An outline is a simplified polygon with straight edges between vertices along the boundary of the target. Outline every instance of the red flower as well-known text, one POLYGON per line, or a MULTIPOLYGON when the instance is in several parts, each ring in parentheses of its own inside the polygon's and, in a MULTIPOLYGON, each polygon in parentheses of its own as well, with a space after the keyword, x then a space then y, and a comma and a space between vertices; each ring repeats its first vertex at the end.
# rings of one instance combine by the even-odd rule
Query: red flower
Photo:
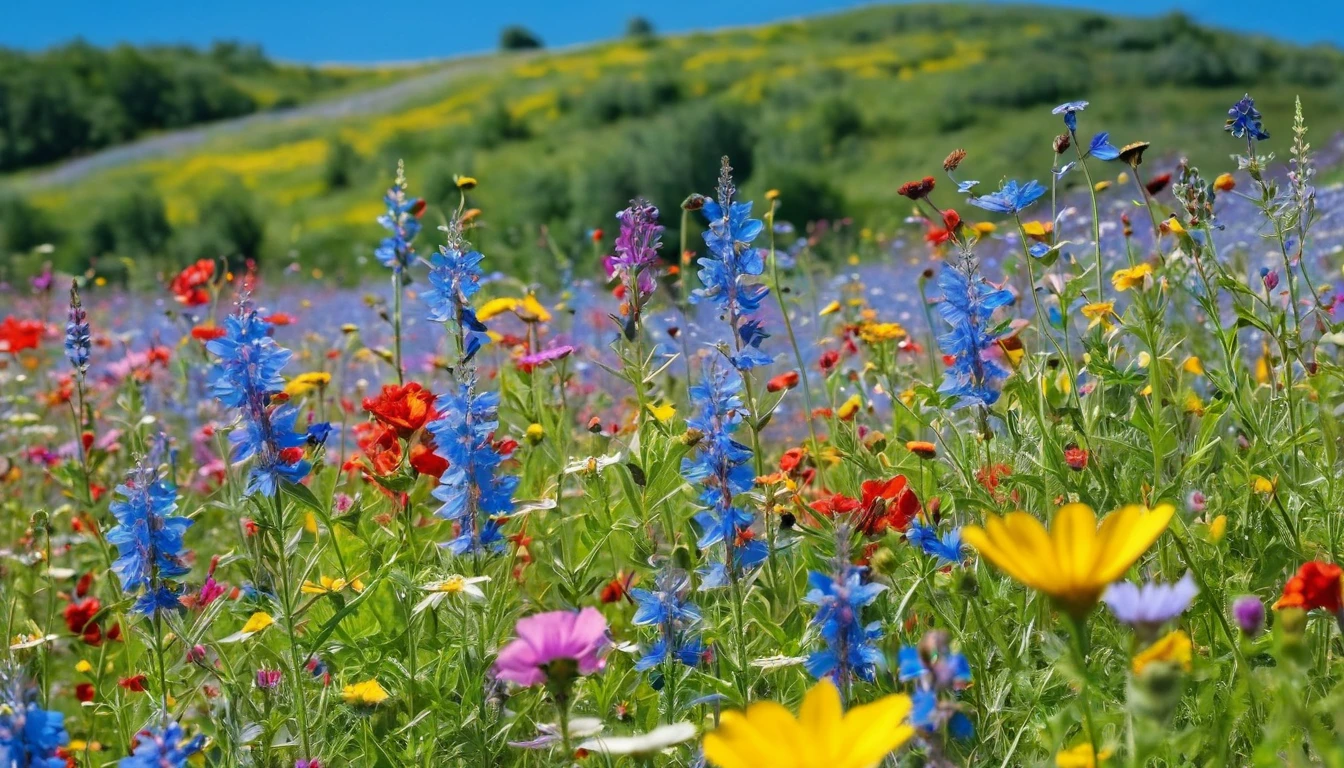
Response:
POLYGON ((276 326, 286 326, 294 324, 297 319, 292 315, 282 312, 277 312, 263 318, 266 322, 276 326))
POLYGON ((0 353, 16 354, 25 349, 37 349, 44 329, 44 325, 40 322, 35 320, 20 320, 8 315, 0 326, 0 353))
POLYGON ((902 474, 886 480, 867 480, 861 485, 862 498, 857 500, 840 494, 836 494, 814 502, 810 505, 813 510, 829 517, 841 514, 853 515, 858 528, 865 536, 880 537, 890 530, 903 531, 920 511, 920 503, 902 474))
POLYGON ((927 176, 918 181, 912 181, 904 183, 898 190, 898 194, 914 201, 927 197, 930 192, 934 189, 936 180, 932 176, 927 176))
POLYGON ((1318 608, 1323 608, 1333 613, 1339 613, 1341 609, 1341 577, 1344 573, 1338 565, 1309 560, 1301 566, 1298 571, 1286 584, 1282 596, 1273 606, 1276 610, 1284 608, 1300 608, 1307 611, 1318 608))
POLYGON ((137 674, 132 676, 120 679, 118 685, 129 691, 138 693, 146 691, 146 675, 142 674, 137 674))
POLYGON ((363 399, 363 408, 375 417, 377 421, 389 429, 393 430, 397 436, 406 439, 419 430, 429 421, 437 417, 437 412, 434 407, 435 394, 423 389, 419 383, 412 382, 402 386, 386 384, 377 397, 363 399))
POLYGON ((190 307, 205 305, 210 303, 211 298, 207 287, 211 282, 215 274, 216 265, 212 259, 201 259, 181 271, 171 282, 170 289, 178 302, 190 307))
POLYGON ((101 607, 100 601, 95 597, 89 597, 72 602, 66 606, 63 612, 63 616, 68 629, 74 634, 79 635, 84 634, 93 623, 93 619, 101 607))
POLYGON ((436 453, 436 447, 432 439, 423 439, 416 442, 411 446, 409 463, 416 472, 436 478, 441 477, 449 467, 449 462, 436 453))
POLYGON ((1166 188, 1172 180, 1172 173, 1164 173, 1153 177, 1146 183, 1146 188, 1149 193, 1155 196, 1166 188))
POLYGON ((636 582, 636 575, 632 572, 628 573, 618 572, 617 576, 604 586, 601 592, 600 599, 602 603, 609 604, 618 602, 623 598, 628 598, 629 589, 636 582))
POLYGON ((75 691, 77 700, 82 703, 90 702, 94 699, 95 693, 95 688, 92 683, 84 682, 78 684, 75 691))
POLYGON ((941 228, 930 224, 925 236, 926 241, 935 245, 947 242, 961 225, 960 215, 954 210, 948 209, 942 213, 943 224, 941 228))
POLYGON ((779 467, 782 472, 791 473, 799 467, 806 457, 806 452, 804 448, 800 447, 794 447, 785 452, 781 458, 779 463, 779 467))
POLYGON ((798 385, 800 379, 800 375, 798 371, 788 371, 788 372, 780 374, 770 379, 767 385, 767 391, 773 393, 788 390, 798 385))
POLYGON ((828 375, 832 372, 838 363, 840 358, 840 353, 836 350, 826 350, 819 358, 818 366, 822 373, 828 375))
POLYGON ((1081 471, 1086 468, 1089 458, 1089 452, 1085 449, 1079 447, 1075 445, 1069 445, 1064 452, 1064 457, 1067 465, 1074 471, 1081 471))
POLYGON ((1003 478, 1007 477, 1012 474, 1012 468, 1008 465, 1000 463, 986 466, 976 470, 975 478, 992 496, 1001 501, 1003 496, 997 490, 1003 478))

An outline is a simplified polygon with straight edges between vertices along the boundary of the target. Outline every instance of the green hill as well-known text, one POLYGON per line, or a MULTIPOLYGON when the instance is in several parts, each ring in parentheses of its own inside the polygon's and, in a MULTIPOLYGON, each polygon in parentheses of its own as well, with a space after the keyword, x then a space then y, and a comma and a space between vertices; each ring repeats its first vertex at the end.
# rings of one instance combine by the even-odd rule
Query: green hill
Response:
POLYGON ((1327 46, 1309 49, 1199 27, 1180 15, 1145 20, 1028 6, 902 5, 757 27, 672 37, 637 37, 564 52, 491 57, 391 114, 292 121, 219 136, 183 154, 134 162, 63 187, 20 176, 12 180, 19 196, 0 203, 0 248, 30 248, 35 232, 55 242, 54 260, 70 268, 97 258, 100 270, 115 270, 116 254, 180 261, 203 255, 240 253, 277 267, 295 262, 353 282, 363 274, 381 230, 373 223, 398 158, 405 158, 413 193, 427 197, 432 210, 455 203, 454 172, 481 180, 469 202, 483 211, 475 240, 496 265, 524 261, 538 280, 553 279, 551 250, 537 236, 544 225, 558 248, 582 250, 587 229, 610 226, 612 214, 637 194, 673 210, 689 191, 709 191, 722 153, 730 156, 749 197, 775 187, 782 192, 782 218, 804 221, 844 214, 876 229, 895 225, 908 211, 894 192, 905 179, 934 173, 949 149, 965 147, 964 176, 992 182, 1005 175, 1044 177, 1050 164, 1051 139, 1062 127, 1048 110, 1062 100, 1089 99, 1084 130, 1110 130, 1114 142, 1152 141, 1151 164, 1186 153, 1195 163, 1222 164, 1235 147, 1220 130, 1226 108, 1248 90, 1266 115, 1275 138, 1267 144, 1284 156, 1293 97, 1301 95, 1310 124, 1329 127, 1344 117, 1344 53, 1327 46))

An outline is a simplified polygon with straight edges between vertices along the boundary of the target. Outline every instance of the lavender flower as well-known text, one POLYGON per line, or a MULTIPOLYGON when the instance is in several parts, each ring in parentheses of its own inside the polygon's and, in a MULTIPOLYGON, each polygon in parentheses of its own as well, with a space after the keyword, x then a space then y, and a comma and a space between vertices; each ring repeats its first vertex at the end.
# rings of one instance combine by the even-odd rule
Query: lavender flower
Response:
POLYGON ((1237 625, 1246 636, 1253 637, 1259 634, 1264 627, 1266 612, 1263 602, 1257 597, 1252 595, 1248 595, 1237 598, 1233 603, 1232 612, 1237 625))
POLYGON ((1117 619, 1147 634, 1153 634, 1164 624, 1176 618, 1188 608, 1199 591, 1191 574, 1187 572, 1179 581, 1172 584, 1149 582, 1141 586, 1130 582, 1118 582, 1110 586, 1102 598, 1117 619))
POLYGON ((644 303, 656 287, 654 269, 664 229, 658 222, 659 210, 644 200, 633 200, 629 207, 616 215, 621 227, 614 247, 615 253, 604 258, 604 266, 609 277, 618 280, 624 288, 627 308, 626 335, 631 338, 644 303))

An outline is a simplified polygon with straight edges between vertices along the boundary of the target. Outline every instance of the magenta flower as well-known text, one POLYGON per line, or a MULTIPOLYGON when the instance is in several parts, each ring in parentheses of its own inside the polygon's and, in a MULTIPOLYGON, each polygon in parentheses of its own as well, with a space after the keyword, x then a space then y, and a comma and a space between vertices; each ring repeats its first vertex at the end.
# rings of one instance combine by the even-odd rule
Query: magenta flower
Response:
POLYGON ((525 372, 558 360, 564 359, 575 351, 573 346, 567 345, 560 345, 546 348, 537 352, 522 356, 518 361, 519 368, 525 372))
POLYGON ((517 637, 500 651, 494 668, 497 678, 528 687, 550 682, 551 674, 585 675, 600 671, 606 664, 600 653, 609 645, 606 620, 598 610, 588 607, 578 612, 559 611, 536 614, 519 620, 516 629, 517 637))

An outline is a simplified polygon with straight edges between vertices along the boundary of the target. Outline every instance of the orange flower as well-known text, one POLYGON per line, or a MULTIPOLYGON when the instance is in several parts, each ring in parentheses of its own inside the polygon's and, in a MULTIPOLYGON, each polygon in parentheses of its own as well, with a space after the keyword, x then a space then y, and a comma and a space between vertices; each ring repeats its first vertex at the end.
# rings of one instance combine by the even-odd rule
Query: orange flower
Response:
POLYGON ((1273 606, 1276 610, 1286 608, 1300 608, 1307 611, 1317 608, 1323 608, 1334 613, 1339 613, 1341 609, 1341 577, 1344 573, 1338 565, 1314 561, 1310 561, 1303 564, 1295 575, 1286 583, 1282 597, 1273 606))
POLYGON ((767 385, 767 390, 772 393, 791 389, 799 384, 800 378, 799 372, 795 370, 780 374, 770 379, 767 385))
POLYGON ((377 421, 404 439, 409 437, 438 415, 434 407, 435 394, 423 389, 419 383, 412 382, 402 386, 389 384, 384 386, 380 394, 375 398, 364 398, 362 407, 375 417, 377 421))

